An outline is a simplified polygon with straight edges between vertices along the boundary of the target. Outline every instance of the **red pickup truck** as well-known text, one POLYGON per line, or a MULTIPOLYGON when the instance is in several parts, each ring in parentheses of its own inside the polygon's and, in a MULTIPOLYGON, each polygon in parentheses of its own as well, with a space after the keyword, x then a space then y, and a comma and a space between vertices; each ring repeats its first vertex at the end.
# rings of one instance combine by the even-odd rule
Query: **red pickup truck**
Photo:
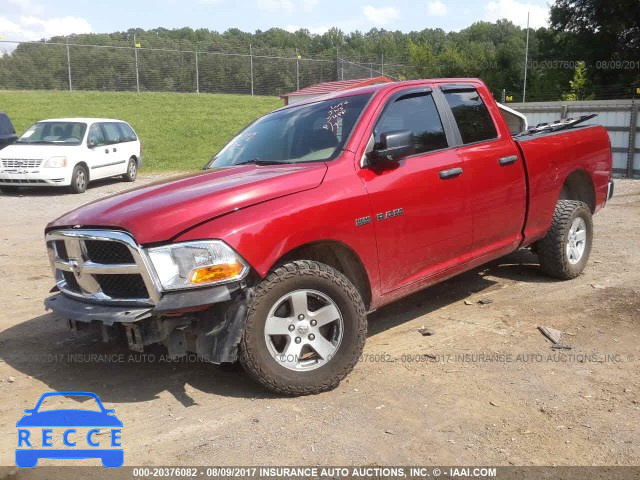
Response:
POLYGON ((572 279, 584 270, 593 241, 592 217, 613 193, 611 148, 606 129, 570 120, 543 125, 512 136, 500 110, 484 83, 477 79, 434 79, 377 85, 342 92, 282 108, 251 123, 213 158, 202 172, 132 190, 85 205, 51 222, 44 233, 58 291, 44 302, 57 316, 68 319, 72 328, 95 325, 107 341, 121 333, 136 352, 153 343, 163 343, 173 358, 192 352, 213 363, 240 361, 252 378, 277 393, 293 395, 313 394, 335 387, 357 364, 367 336, 367 312, 522 247, 530 247, 538 254, 542 271, 561 279, 572 279))

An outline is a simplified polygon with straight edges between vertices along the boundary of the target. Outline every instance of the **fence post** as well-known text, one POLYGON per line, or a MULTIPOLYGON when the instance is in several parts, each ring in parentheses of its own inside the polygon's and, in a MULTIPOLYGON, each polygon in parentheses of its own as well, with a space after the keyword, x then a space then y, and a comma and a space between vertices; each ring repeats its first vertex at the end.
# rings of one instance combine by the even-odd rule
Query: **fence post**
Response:
POLYGON ((199 94, 199 76, 198 57, 198 52, 197 47, 196 45, 195 52, 195 63, 196 83, 196 93, 199 94))
POLYGON ((562 104, 561 106, 561 110, 560 115, 561 119, 564 119, 568 117, 569 105, 565 104, 562 104))
POLYGON ((72 89, 72 81, 71 70, 70 53, 69 44, 67 38, 66 49, 67 57, 68 77, 69 90, 71 93, 72 89))
POLYGON ((374 64, 370 63, 370 78, 373 78, 373 69, 372 65, 374 64))
POLYGON ((300 57, 298 53, 298 49, 296 47, 296 83, 297 85, 296 90, 300 90, 299 77, 299 59, 300 57))
POLYGON ((384 75, 384 55, 382 52, 381 57, 381 75, 385 76, 384 75))
POLYGON ((136 39, 136 35, 134 32, 134 49, 135 65, 136 83, 137 93, 140 93, 139 80, 138 61, 137 46, 136 39))
POLYGON ((628 150, 627 163, 627 178, 633 178, 634 170, 635 149, 637 129, 638 117, 638 105, 632 98, 631 108, 629 132, 628 150))
POLYGON ((250 42, 249 48, 250 50, 250 73, 251 91, 251 95, 253 98, 254 94, 254 84, 253 63, 252 46, 250 42))

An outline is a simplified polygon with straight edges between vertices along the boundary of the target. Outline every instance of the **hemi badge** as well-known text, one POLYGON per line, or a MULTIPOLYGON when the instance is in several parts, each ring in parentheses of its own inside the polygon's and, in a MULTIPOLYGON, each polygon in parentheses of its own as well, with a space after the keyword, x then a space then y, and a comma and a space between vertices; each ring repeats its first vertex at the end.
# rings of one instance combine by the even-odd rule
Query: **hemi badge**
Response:
POLYGON ((357 227, 360 226, 366 225, 371 223, 371 218, 370 216, 366 216, 364 217, 356 218, 355 223, 357 227))

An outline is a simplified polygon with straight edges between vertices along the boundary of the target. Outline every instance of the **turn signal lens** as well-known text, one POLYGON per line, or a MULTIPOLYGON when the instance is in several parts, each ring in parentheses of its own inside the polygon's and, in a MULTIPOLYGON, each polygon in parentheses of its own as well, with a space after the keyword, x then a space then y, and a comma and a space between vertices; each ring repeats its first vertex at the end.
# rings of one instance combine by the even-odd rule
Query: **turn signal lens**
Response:
POLYGON ((245 267, 244 265, 238 262, 233 262, 235 263, 222 264, 203 267, 193 270, 190 276, 190 283, 197 284, 213 282, 229 279, 239 276, 243 271, 245 267))

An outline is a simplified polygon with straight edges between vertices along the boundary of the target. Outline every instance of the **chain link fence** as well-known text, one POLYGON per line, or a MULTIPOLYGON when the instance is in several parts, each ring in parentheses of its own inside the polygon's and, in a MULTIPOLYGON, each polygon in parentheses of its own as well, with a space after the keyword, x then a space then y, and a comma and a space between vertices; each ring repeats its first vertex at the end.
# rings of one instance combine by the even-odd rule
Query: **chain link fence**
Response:
MULTIPOLYGON (((504 66, 494 60, 469 64, 463 74, 456 65, 439 62, 428 71, 406 62, 406 59, 388 59, 383 55, 366 58, 346 58, 335 51, 332 56, 308 56, 293 49, 257 48, 240 44, 231 45, 182 43, 172 48, 135 47, 131 44, 90 45, 75 43, 35 42, 19 42, 0 39, 0 49, 11 52, 0 56, 0 90, 65 90, 222 93, 277 96, 322 82, 386 76, 394 80, 450 76, 478 76, 484 78, 493 86, 496 99, 506 102, 520 101, 523 97, 522 88, 503 89, 494 74, 504 72, 504 66)), ((591 86, 594 99, 633 98, 636 91, 640 94, 640 86, 608 84, 591 86)), ((557 101, 562 97, 562 88, 555 79, 537 83, 536 88, 527 89, 527 99, 531 101, 557 101)), ((567 69, 572 72, 576 62, 557 62, 549 60, 533 62, 530 66, 530 77, 543 77, 552 70, 567 69)))
POLYGON ((252 51, 230 53, 208 49, 196 50, 162 49, 120 46, 0 41, 9 52, 0 57, 0 89, 124 91, 220 93, 263 95, 279 95, 322 82, 382 75, 384 68, 380 63, 359 63, 337 58, 307 58, 288 51, 263 53, 252 51))

